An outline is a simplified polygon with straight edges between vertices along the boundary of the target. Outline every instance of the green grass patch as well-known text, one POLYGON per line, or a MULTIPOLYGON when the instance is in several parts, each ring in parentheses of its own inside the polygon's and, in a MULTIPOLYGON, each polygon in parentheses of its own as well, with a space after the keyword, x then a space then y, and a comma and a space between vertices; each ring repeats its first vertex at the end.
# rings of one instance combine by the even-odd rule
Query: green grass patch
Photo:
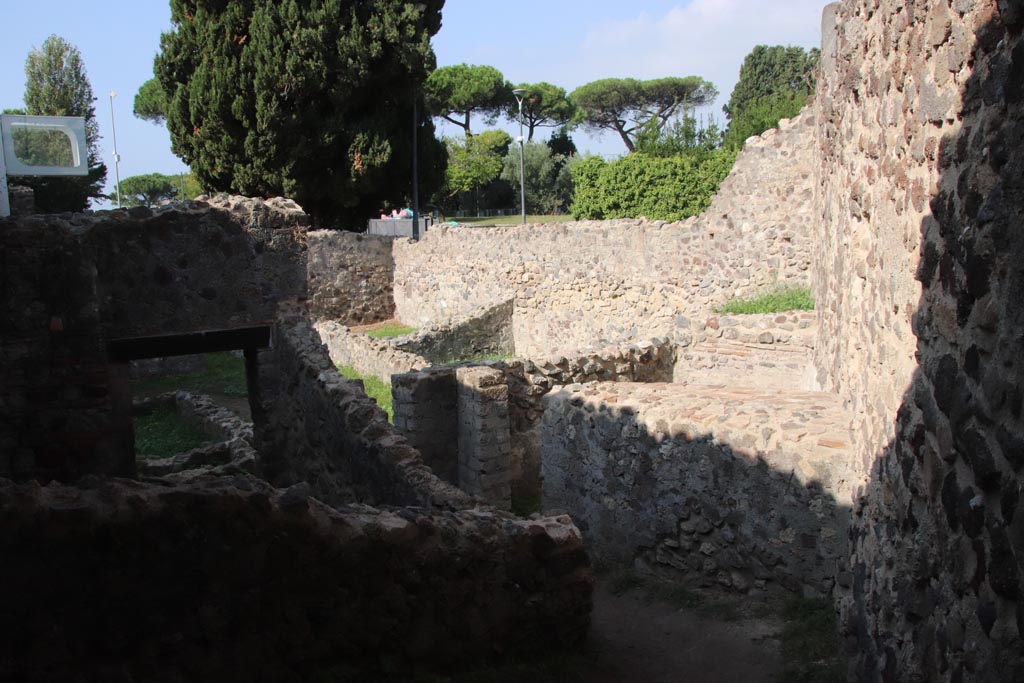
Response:
MULTIPOLYGON (((476 217, 463 217, 450 219, 460 224, 482 226, 497 226, 516 225, 521 224, 522 220, 521 214, 510 216, 476 217)), ((571 214, 564 214, 560 215, 527 215, 526 220, 527 224, 559 222, 570 222, 575 220, 571 214)))
POLYGON ((810 290, 806 288, 780 290, 750 299, 731 299, 721 307, 715 309, 716 312, 726 314, 756 314, 775 313, 796 310, 813 310, 815 306, 810 290))
POLYGON ((831 601, 823 599, 792 598, 783 605, 782 614, 785 621, 782 634, 783 669, 777 680, 789 683, 843 683, 846 679, 846 665, 839 653, 839 642, 835 610, 831 601))
POLYGON ((153 395, 175 390, 182 390, 194 393, 213 393, 236 397, 244 397, 248 396, 244 359, 236 356, 230 352, 207 353, 207 371, 184 375, 155 377, 132 381, 132 387, 134 395, 153 395))
POLYGON ((135 447, 138 458, 163 458, 186 452, 210 442, 210 438, 182 417, 172 404, 159 404, 148 413, 134 417, 135 447))
POLYGON ((363 375, 350 366, 344 365, 338 365, 337 368, 340 374, 349 379, 362 380, 366 394, 377 402, 378 406, 382 408, 387 414, 389 422, 393 420, 393 411, 392 390, 390 384, 383 383, 378 377, 363 375))
POLYGON ((406 335, 416 331, 416 328, 399 323, 384 323, 379 326, 365 331, 368 336, 379 339, 390 338, 406 335))

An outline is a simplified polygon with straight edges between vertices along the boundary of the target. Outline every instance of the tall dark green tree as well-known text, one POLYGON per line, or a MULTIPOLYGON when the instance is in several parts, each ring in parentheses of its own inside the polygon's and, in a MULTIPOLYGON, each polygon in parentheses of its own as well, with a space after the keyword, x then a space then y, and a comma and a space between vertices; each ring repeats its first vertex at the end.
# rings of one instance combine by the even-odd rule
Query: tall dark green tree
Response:
MULTIPOLYGON (((167 99, 165 114, 174 152, 185 161, 205 188, 257 196, 285 195, 298 201, 320 226, 359 227, 380 205, 404 203, 410 195, 414 99, 420 99, 424 82, 436 63, 429 39, 440 29, 442 0, 413 3, 397 0, 171 0, 172 30, 163 35, 154 70, 167 99)), ((417 119, 422 197, 429 196, 444 178, 444 146, 436 139, 428 111, 421 105, 417 119)))
POLYGON ((432 114, 463 128, 466 136, 471 136, 471 119, 473 115, 482 115, 488 125, 493 125, 497 118, 514 98, 511 87, 500 72, 492 66, 459 64, 439 68, 431 74, 425 86, 427 105, 432 114))
POLYGON ((627 78, 602 79, 581 86, 568 96, 578 109, 577 120, 590 130, 597 132, 608 130, 618 134, 630 153, 634 151, 637 133, 646 127, 653 127, 659 131, 681 111, 711 102, 718 93, 713 84, 696 76, 663 78, 645 81, 627 78))
POLYGON ((817 69, 821 52, 816 48, 807 51, 799 47, 758 45, 746 56, 740 70, 739 79, 723 109, 729 120, 724 143, 731 148, 739 148, 747 138, 776 126, 781 118, 791 118, 799 112, 815 89, 817 69))
POLYGON ((94 105, 95 99, 79 50, 59 36, 52 35, 45 40, 40 48, 34 48, 28 55, 25 66, 26 86, 24 97, 25 113, 31 115, 85 117, 85 122, 89 175, 82 177, 20 177, 17 183, 31 187, 34 191, 36 208, 43 212, 82 211, 89 207, 89 199, 105 197, 102 190, 106 177, 106 166, 100 161, 98 148, 99 134, 94 105))

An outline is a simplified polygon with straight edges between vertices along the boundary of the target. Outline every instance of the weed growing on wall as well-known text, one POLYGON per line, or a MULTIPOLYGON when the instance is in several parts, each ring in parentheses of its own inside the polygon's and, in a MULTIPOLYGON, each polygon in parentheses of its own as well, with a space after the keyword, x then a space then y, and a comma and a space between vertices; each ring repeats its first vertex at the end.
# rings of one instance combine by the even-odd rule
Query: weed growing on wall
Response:
POLYGON ((809 288, 795 288, 775 291, 755 298, 747 299, 731 299, 722 306, 715 309, 716 313, 731 314, 759 314, 785 312, 796 310, 814 310, 815 304, 809 288))

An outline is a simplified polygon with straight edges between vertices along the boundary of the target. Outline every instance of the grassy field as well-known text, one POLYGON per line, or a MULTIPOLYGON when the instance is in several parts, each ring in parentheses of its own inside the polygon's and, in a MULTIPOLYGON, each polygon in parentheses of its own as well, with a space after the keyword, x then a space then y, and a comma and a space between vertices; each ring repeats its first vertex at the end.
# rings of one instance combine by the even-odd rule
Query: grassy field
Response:
MULTIPOLYGON (((521 223, 521 215, 515 215, 511 216, 475 217, 463 217, 446 219, 466 225, 485 226, 496 226, 517 225, 521 223)), ((538 223, 567 222, 575 220, 570 214, 563 214, 561 215, 527 215, 526 220, 527 224, 538 223)))
POLYGON ((163 458, 186 452, 211 441, 206 435, 183 419, 173 405, 166 404, 157 406, 147 414, 136 416, 134 420, 135 444, 137 456, 141 458, 163 458))
POLYGON ((720 308, 715 308, 716 312, 726 314, 758 314, 784 312, 795 310, 813 310, 815 306, 810 290, 805 288, 780 290, 750 299, 732 299, 720 308))
POLYGON ((185 375, 156 377, 132 381, 132 390, 134 395, 152 395, 169 391, 182 390, 197 393, 212 393, 244 398, 248 395, 244 360, 229 352, 207 354, 208 369, 203 372, 185 375))
POLYGON ((376 377, 362 375, 353 368, 345 365, 338 365, 338 371, 345 377, 351 379, 357 379, 363 381, 366 394, 377 402, 378 406, 382 408, 387 414, 389 422, 393 420, 393 411, 391 386, 386 384, 376 377))

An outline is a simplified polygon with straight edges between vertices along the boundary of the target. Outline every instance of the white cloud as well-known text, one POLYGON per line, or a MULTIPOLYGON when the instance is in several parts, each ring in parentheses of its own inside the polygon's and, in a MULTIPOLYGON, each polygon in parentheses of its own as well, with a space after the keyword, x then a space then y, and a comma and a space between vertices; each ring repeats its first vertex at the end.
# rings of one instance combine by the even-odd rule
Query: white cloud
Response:
POLYGON ((756 44, 795 45, 810 48, 820 45, 820 17, 826 0, 788 0, 784 3, 761 0, 694 0, 689 4, 676 6, 659 16, 644 12, 631 20, 602 22, 589 29, 574 58, 559 67, 564 82, 573 87, 599 78, 612 77, 632 77, 645 79, 669 76, 697 75, 713 82, 720 91, 719 105, 727 99, 736 81, 742 60, 756 44))

